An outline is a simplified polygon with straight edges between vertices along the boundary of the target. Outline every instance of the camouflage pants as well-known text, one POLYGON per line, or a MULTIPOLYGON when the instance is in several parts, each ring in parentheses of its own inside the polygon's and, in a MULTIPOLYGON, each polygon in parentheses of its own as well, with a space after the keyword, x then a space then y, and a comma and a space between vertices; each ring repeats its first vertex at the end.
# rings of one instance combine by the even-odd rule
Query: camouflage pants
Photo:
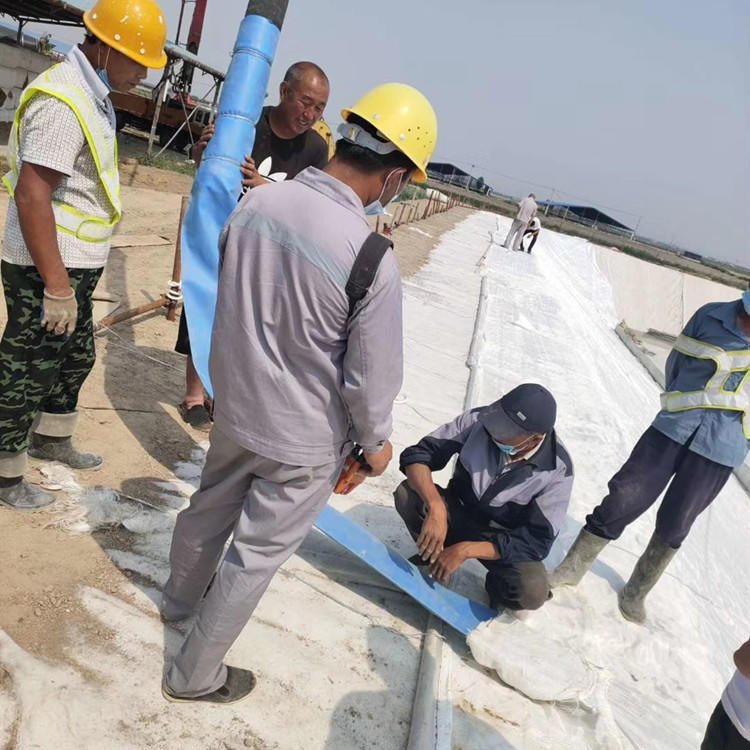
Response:
POLYGON ((78 305, 77 327, 71 336, 58 335, 46 331, 41 324, 44 283, 36 268, 1 262, 0 269, 4 290, 8 321, 0 343, 0 452, 14 453, 26 450, 29 442, 29 431, 38 413, 67 414, 75 411, 79 392, 95 361, 92 312, 92 295, 103 269, 68 269, 70 283, 75 292, 78 305))

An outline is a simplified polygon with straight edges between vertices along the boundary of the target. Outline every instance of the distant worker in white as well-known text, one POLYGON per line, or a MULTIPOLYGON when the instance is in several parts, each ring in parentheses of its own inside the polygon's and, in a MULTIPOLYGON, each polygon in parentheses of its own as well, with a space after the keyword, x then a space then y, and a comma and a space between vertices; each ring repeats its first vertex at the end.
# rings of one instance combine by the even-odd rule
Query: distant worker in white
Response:
POLYGON ((534 217, 529 223, 528 227, 523 233, 520 245, 520 251, 525 251, 530 254, 537 240, 541 227, 541 223, 538 217, 534 217), (529 245, 525 248, 523 242, 527 237, 530 238, 529 245))
POLYGON ((735 673, 725 689, 709 721, 700 750, 750 750, 750 638, 734 653, 735 673))
POLYGON ((389 241, 371 231, 366 214, 378 213, 403 190, 412 177, 423 183, 437 136, 436 114, 424 96, 409 85, 390 83, 378 86, 342 114, 344 121, 334 157, 322 170, 309 166, 292 179, 247 192, 220 235, 221 268, 209 366, 215 397, 214 426, 199 489, 177 519, 170 555, 171 574, 164 590, 162 616, 169 622, 197 614, 195 623, 167 674, 162 693, 171 701, 196 700, 226 704, 251 693, 255 680, 250 670, 224 666, 223 658, 246 624, 279 566, 298 548, 330 496, 354 442, 361 447, 373 475, 382 474, 391 459, 392 404, 402 384, 402 292, 398 266, 389 241), (201 602, 215 571, 216 579, 201 602))
POLYGON ((17 509, 35 509, 51 503, 55 497, 23 480, 28 457, 61 462, 75 469, 94 469, 103 462, 99 455, 77 451, 71 440, 78 414, 78 394, 95 361, 91 298, 109 254, 111 235, 121 216, 114 109, 109 96, 113 90, 128 92, 147 76, 147 68, 163 68, 167 59, 164 50, 166 27, 162 10, 154 0, 100 0, 82 15, 86 31, 84 42, 72 48, 64 60, 52 66, 28 84, 21 95, 8 143, 9 172, 2 178, 10 199, 3 243, 1 272, 8 317, 0 346, 0 502, 17 509))
POLYGON ((518 213, 513 221, 509 232, 502 246, 506 248, 510 248, 519 251, 523 235, 532 219, 536 216, 537 210, 537 205, 534 194, 530 193, 528 197, 520 201, 518 213))
POLYGON ((676 341, 666 363, 665 380, 668 390, 661 395, 662 409, 635 446, 629 458, 609 483, 609 495, 587 516, 585 525, 563 562, 551 576, 553 586, 577 584, 609 541, 619 538, 626 526, 648 510, 667 487, 657 515, 655 531, 625 586, 618 594, 620 610, 625 618, 640 623, 646 619, 644 599, 660 577, 688 534, 695 519, 715 499, 735 468, 743 462, 750 447, 750 293, 748 289, 741 300, 706 304, 694 314, 676 341))

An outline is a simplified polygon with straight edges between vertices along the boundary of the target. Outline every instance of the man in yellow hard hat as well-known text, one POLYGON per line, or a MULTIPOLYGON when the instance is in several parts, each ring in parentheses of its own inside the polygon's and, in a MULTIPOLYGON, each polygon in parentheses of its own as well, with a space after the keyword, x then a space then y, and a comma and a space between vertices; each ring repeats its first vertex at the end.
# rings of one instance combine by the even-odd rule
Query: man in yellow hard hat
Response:
POLYGON ((169 700, 226 703, 246 697, 255 685, 251 671, 223 665, 225 654, 247 622, 278 567, 297 549, 330 496, 348 453, 358 444, 372 476, 383 473, 391 458, 392 405, 402 383, 402 299, 400 274, 388 240, 371 232, 365 215, 380 212, 413 178, 422 181, 437 138, 436 115, 423 94, 408 85, 393 83, 377 87, 344 112, 335 156, 323 170, 309 166, 294 179, 249 191, 225 226, 220 239, 221 266, 210 366, 214 395, 214 427, 199 490, 178 517, 170 552, 171 575, 164 589, 162 616, 166 622, 190 617, 205 594, 193 627, 166 676, 162 691, 169 700), (231 546, 219 565, 226 542, 232 536, 231 546))
POLYGON ((8 146, 10 170, 2 179, 11 197, 4 235, 1 270, 8 320, 0 345, 0 502, 18 509, 34 509, 52 502, 54 496, 28 484, 23 478, 28 454, 38 459, 59 461, 77 469, 98 468, 102 457, 77 451, 71 442, 79 390, 95 362, 91 297, 108 256, 111 234, 121 215, 114 111, 108 94, 113 90, 129 91, 145 77, 148 68, 164 67, 166 27, 161 8, 152 0, 100 0, 83 16, 87 32, 83 43, 71 50, 66 59, 35 78, 23 91, 15 117, 8 146))

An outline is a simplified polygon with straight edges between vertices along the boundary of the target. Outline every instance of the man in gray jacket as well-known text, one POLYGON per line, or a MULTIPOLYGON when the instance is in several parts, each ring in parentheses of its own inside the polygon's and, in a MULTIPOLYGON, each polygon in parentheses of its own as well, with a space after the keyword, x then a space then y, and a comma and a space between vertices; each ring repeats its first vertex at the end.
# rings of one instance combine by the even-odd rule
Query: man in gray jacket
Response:
POLYGON ((165 678, 162 691, 167 700, 230 703, 248 695, 256 683, 251 671, 223 665, 224 656, 248 620, 279 566, 297 549, 329 497, 353 443, 362 447, 372 475, 382 474, 390 461, 391 408, 402 383, 402 307, 400 274, 392 252, 384 255, 364 297, 352 307, 347 284, 356 257, 371 232, 365 214, 390 202, 412 178, 422 181, 438 133, 434 111, 422 94, 404 84, 385 84, 368 93, 351 109, 341 113, 345 121, 334 159, 322 170, 310 166, 294 179, 250 191, 232 214, 220 237, 221 265, 210 365, 214 396, 214 426, 200 487, 177 519, 170 556, 171 574, 163 593, 162 618, 173 622, 197 614, 194 625, 165 678), (232 540, 222 562, 218 564, 229 536, 232 540))
POLYGON ((528 197, 519 202, 519 210, 515 218, 512 223, 510 230, 502 246, 506 248, 511 248, 515 251, 519 250, 521 246, 522 237, 530 222, 536 215, 538 206, 535 200, 535 194, 530 193, 528 197))
POLYGON ((573 482, 573 467, 570 457, 554 431, 556 403, 551 393, 538 384, 521 384, 489 406, 475 408, 443 426, 402 452, 399 463, 407 478, 394 493, 396 508, 417 544, 418 554, 411 561, 430 566, 430 574, 443 583, 466 559, 477 558, 488 570, 485 584, 492 608, 520 610, 537 609, 550 597, 550 588, 543 560, 548 554, 567 511, 573 482), (459 456, 446 490, 434 484, 431 473, 442 469, 455 454, 459 456))

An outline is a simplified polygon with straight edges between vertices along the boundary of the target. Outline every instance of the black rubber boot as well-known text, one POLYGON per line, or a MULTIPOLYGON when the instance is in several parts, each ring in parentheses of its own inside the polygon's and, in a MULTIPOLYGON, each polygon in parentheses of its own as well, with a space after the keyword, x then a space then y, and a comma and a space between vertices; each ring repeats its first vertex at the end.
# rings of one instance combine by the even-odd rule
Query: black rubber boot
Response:
POLYGON ((552 588, 568 585, 573 586, 577 585, 585 574, 591 567, 594 561, 609 541, 609 540, 590 533, 582 528, 579 534, 560 565, 549 574, 549 581, 552 588))
POLYGON ((256 678, 251 671, 235 667, 227 666, 227 678, 223 686, 212 692, 204 695, 193 697, 183 697, 176 695, 169 691, 165 679, 162 684, 162 693, 167 700, 178 703, 189 702, 205 702, 221 704, 227 704, 237 702, 249 696, 256 684, 256 678))
POLYGON ((29 484, 22 477, 10 478, 0 478, 0 502, 17 510, 34 510, 51 504, 56 499, 53 494, 42 490, 29 484))
POLYGON ((635 623, 642 624, 646 618, 646 612, 644 602, 646 596, 657 582, 678 550, 665 545, 654 532, 646 549, 638 561, 626 585, 618 594, 618 604, 623 617, 635 623))
POLYGON ((91 453, 81 452, 74 448, 70 437, 54 437, 33 433, 32 437, 31 446, 28 451, 28 455, 37 459, 60 462, 74 469, 99 469, 103 462, 102 456, 91 453))

